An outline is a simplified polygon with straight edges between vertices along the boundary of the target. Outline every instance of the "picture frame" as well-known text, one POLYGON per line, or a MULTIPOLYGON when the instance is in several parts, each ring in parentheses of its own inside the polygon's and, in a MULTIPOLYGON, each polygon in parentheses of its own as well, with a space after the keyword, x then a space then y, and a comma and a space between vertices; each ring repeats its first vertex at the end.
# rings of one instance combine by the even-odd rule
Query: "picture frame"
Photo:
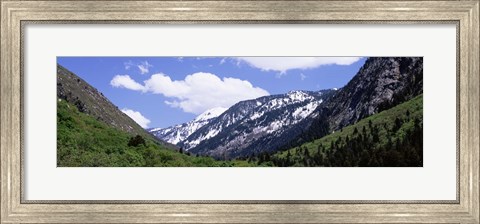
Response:
POLYGON ((1 223, 476 223, 480 223, 479 159, 480 145, 479 70, 479 1, 246 1, 9 1, 1 0, 1 7, 1 128, 1 188, 1 223), (267 23, 398 24, 425 24, 448 23, 457 25, 457 71, 459 79, 457 122, 459 132, 457 138, 458 150, 457 187, 457 198, 456 202, 434 201, 253 201, 52 201, 27 201, 23 199, 23 178, 24 174, 22 150, 24 146, 22 140, 24 121, 22 114, 22 73, 23 63, 22 26, 27 23, 94 24, 100 23, 105 24, 115 23, 126 24, 156 23, 187 24, 220 23, 232 24, 267 23))

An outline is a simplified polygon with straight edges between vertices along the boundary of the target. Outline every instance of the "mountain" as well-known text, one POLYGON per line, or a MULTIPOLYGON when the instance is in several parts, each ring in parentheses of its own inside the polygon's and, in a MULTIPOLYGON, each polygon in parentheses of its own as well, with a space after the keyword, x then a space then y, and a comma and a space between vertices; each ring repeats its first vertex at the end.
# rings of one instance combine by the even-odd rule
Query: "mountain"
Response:
POLYGON ((147 134, 145 130, 129 117, 121 111, 100 92, 85 81, 76 75, 60 65, 57 65, 57 97, 62 100, 64 100, 76 106, 80 112, 85 113, 113 127, 131 134, 139 134, 143 135, 147 134))
POLYGON ((151 133, 156 137, 169 143, 176 144, 184 140, 198 129, 207 124, 214 118, 218 116, 227 110, 227 108, 220 107, 216 108, 213 108, 204 112, 198 116, 193 120, 186 123, 181 124, 173 126, 166 128, 155 128, 147 130, 151 133))
POLYGON ((266 151, 271 151, 284 144, 286 139, 277 138, 290 128, 301 122, 311 114, 321 103, 332 95, 336 91, 332 90, 317 91, 319 92, 307 91, 292 91, 285 94, 273 95, 262 97, 252 100, 242 101, 234 105, 219 116, 210 120, 209 122, 194 132, 177 145, 194 154, 207 155, 223 159, 249 155, 253 153, 258 153, 266 151))
MULTIPOLYGON (((76 75, 58 64, 57 67, 57 166, 62 167, 199 167, 242 166, 254 166, 246 161, 217 161, 212 158, 203 156, 195 157, 179 152, 169 144, 163 142, 156 139, 123 113, 99 92, 76 75)), ((214 113, 207 114, 201 119, 207 119, 214 113)))
POLYGON ((97 120, 117 129, 128 133, 132 135, 140 135, 153 140, 160 144, 173 149, 177 146, 155 138, 132 119, 124 113, 101 93, 95 88, 75 74, 58 64, 57 65, 57 96, 59 100, 63 100, 77 107, 78 111, 89 115, 93 117, 97 120))
POLYGON ((317 108, 311 116, 316 116, 303 135, 294 140, 296 142, 302 142, 319 138, 341 128, 354 123, 364 118, 407 101, 423 93, 423 57, 376 57, 367 59, 365 63, 351 81, 337 92, 334 96, 317 108))
POLYGON ((57 104, 57 166, 60 167, 218 167, 241 166, 254 166, 254 164, 244 161, 217 161, 209 157, 196 157, 173 150, 159 143, 151 137, 139 138, 145 140, 135 144, 133 140, 138 139, 131 134, 122 131, 96 119, 95 117, 79 111, 75 105, 61 99, 57 104))
POLYGON ((162 129, 151 129, 147 132, 120 110, 98 91, 76 75, 59 65, 57 71, 57 166, 64 166, 420 166, 422 162, 422 150, 423 136, 422 129, 423 57, 397 58, 383 58, 369 58, 353 78, 344 88, 318 91, 293 91, 283 94, 267 96, 239 102, 228 109, 218 108, 205 112, 190 122, 162 129))
POLYGON ((369 58, 353 79, 326 104, 321 108, 330 110, 330 121, 331 129, 334 130, 353 123, 361 119, 409 100, 423 92, 423 58, 419 57, 401 57, 397 58, 369 58))
POLYGON ((349 83, 341 89, 316 92, 300 91, 293 91, 286 94, 262 97, 257 99, 240 102, 230 108, 221 115, 213 119, 177 144, 194 154, 209 155, 217 158, 226 159, 249 156, 253 154, 283 150, 300 145, 305 142, 320 138, 333 132, 367 117, 393 107, 409 100, 423 92, 423 57, 376 57, 367 59, 365 63, 349 83))
POLYGON ((358 166, 369 167, 396 167, 400 166, 419 167, 423 166, 423 95, 419 95, 412 99, 386 110, 363 119, 351 125, 345 127, 321 138, 291 149, 271 155, 260 155, 257 163, 266 165, 281 166, 321 166, 344 167, 358 166))

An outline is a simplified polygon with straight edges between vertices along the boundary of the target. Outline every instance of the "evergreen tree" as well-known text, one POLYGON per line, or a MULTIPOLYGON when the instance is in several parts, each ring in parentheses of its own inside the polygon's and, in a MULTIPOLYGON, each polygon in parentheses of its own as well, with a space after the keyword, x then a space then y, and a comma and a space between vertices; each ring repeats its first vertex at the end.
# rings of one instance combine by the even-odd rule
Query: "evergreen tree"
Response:
POLYGON ((128 146, 132 146, 135 147, 141 144, 145 146, 146 146, 146 143, 142 136, 138 135, 134 136, 136 137, 131 137, 128 143, 128 146))

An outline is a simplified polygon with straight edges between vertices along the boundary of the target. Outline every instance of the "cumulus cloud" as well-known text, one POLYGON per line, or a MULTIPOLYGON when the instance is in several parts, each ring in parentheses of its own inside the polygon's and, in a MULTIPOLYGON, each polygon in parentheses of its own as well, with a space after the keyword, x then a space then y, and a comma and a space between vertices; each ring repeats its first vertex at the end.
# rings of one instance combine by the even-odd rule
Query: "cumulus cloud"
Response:
POLYGON ((136 111, 127 108, 123 108, 125 109, 120 110, 131 118, 138 124, 143 128, 148 128, 148 125, 151 121, 142 115, 140 112, 136 111))
POLYGON ((110 81, 110 85, 114 86, 113 87, 121 88, 132 89, 130 90, 144 91, 145 87, 133 80, 129 75, 117 75, 110 81))
POLYGON ((222 79, 215 75, 210 73, 195 73, 187 76, 184 80, 173 80, 164 74, 156 74, 151 76, 151 78, 145 81, 145 88, 152 93, 161 94, 172 99, 172 100, 164 102, 171 106, 181 108, 183 111, 198 114, 202 113, 207 110, 216 107, 229 107, 238 102, 244 100, 256 98, 270 94, 266 91, 258 87, 254 87, 250 82, 234 78, 224 78, 222 79))
MULTIPOLYGON (((258 87, 254 87, 249 81, 232 78, 220 78, 213 74, 199 72, 186 76, 184 80, 173 80, 168 76, 162 73, 153 75, 148 79, 144 81, 144 85, 137 83, 129 77, 120 79, 125 83, 117 85, 128 89, 156 94, 160 94, 170 99, 164 102, 172 107, 181 108, 183 111, 196 114, 200 114, 209 109, 217 107, 225 107, 227 108, 240 101, 257 98, 263 96, 270 95, 267 91, 258 87), (135 82, 131 84, 130 80, 135 82)), ((112 86, 116 86, 113 83, 117 84, 119 80, 115 81, 117 75, 111 82, 112 86)))
POLYGON ((276 71, 284 74, 287 70, 296 69, 308 69, 315 68, 326 65, 350 65, 356 62, 362 58, 360 57, 236 57, 237 63, 244 62, 253 67, 258 68, 265 71, 276 71))

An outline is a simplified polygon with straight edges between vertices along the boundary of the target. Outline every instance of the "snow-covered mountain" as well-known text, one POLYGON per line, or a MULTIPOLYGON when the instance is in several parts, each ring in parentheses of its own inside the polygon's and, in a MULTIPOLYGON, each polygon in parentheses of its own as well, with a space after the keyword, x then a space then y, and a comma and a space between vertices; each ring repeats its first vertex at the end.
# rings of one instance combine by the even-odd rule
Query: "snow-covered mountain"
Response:
POLYGON ((289 140, 289 138, 277 139, 286 131, 294 127, 305 119, 327 98, 333 94, 334 90, 323 90, 318 92, 308 91, 292 91, 285 94, 267 96, 258 98, 253 100, 242 101, 234 105, 219 116, 210 120, 203 126, 189 136, 184 140, 176 144, 195 154, 208 155, 220 158, 229 158, 249 155, 253 153, 272 151, 284 144, 289 140))
POLYGON ((256 99, 239 102, 217 116, 212 116, 201 122, 194 121, 175 127, 192 126, 185 127, 184 131, 170 135, 173 141, 159 137, 173 143, 194 154, 207 155, 223 159, 227 159, 273 152, 279 150, 295 147, 305 142, 311 141, 322 137, 371 115, 392 107, 408 100, 422 93, 423 89, 423 58, 369 58, 348 84, 340 89, 325 90, 316 92, 306 91, 292 91, 285 94, 265 96, 256 99))
POLYGON ((324 90, 320 91, 291 91, 285 94, 273 95, 258 98, 251 100, 242 101, 229 108, 216 108, 208 110, 191 121, 181 124, 166 128, 155 128, 148 131, 160 139, 184 148, 184 150, 197 154, 214 156, 215 157, 233 157, 274 150, 289 140, 289 138, 276 139, 276 138, 306 119, 312 119, 310 115, 323 101, 332 95, 337 90, 324 90), (267 144, 263 143, 271 142, 267 144))
POLYGON ((227 110, 227 108, 217 107, 206 111, 198 116, 193 120, 186 123, 181 124, 173 126, 166 128, 155 128, 148 130, 151 133, 158 138, 173 144, 177 144, 185 139, 194 132, 206 124, 212 119, 220 115, 227 110))

